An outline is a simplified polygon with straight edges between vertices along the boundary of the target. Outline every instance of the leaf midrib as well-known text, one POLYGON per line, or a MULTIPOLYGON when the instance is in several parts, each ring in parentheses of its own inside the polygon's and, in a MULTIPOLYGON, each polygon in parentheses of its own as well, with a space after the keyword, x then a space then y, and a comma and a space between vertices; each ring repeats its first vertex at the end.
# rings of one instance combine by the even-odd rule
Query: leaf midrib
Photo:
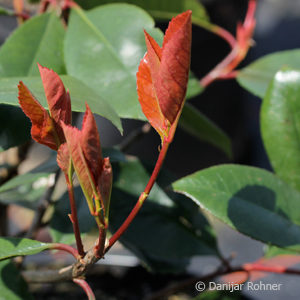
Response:
POLYGON ((48 29, 52 27, 48 26, 51 24, 54 16, 52 13, 47 16, 48 20, 46 22, 45 28, 43 33, 42 33, 40 41, 38 46, 35 51, 34 55, 32 56, 32 60, 28 68, 27 73, 26 75, 28 76, 32 74, 32 71, 34 67, 34 65, 36 58, 37 57, 44 40, 47 33, 50 29, 48 29))

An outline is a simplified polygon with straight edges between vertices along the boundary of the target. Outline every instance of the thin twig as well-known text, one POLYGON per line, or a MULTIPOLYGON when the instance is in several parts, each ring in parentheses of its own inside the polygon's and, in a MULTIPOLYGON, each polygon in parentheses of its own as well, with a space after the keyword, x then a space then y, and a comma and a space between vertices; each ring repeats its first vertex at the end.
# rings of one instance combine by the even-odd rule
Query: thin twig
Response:
MULTIPOLYGON (((56 270, 43 270, 27 271, 23 271, 22 274, 26 281, 32 283, 50 283, 64 281, 72 280, 74 278, 79 278, 85 275, 91 266, 93 266, 99 259, 95 255, 94 247, 87 252, 83 258, 79 259, 73 264, 69 266, 56 270)), ((57 247, 53 247, 53 249, 58 249, 57 247)))
POLYGON ((65 178, 67 186, 69 197, 71 211, 71 215, 69 215, 73 228, 77 249, 81 257, 83 257, 85 253, 80 233, 79 222, 77 214, 77 208, 75 200, 73 185, 72 176, 71 171, 69 174, 65 175, 65 178))
POLYGON ((121 236, 127 229, 141 208, 144 202, 147 198, 156 180, 161 168, 165 158, 167 151, 169 147, 170 143, 168 139, 165 139, 158 157, 156 164, 149 180, 144 191, 141 194, 136 204, 128 216, 123 223, 110 239, 108 245, 105 250, 105 254, 121 236))
POLYGON ((85 292, 88 297, 88 300, 96 300, 95 296, 90 286, 89 285, 84 279, 74 278, 73 281, 74 282, 82 288, 85 292))
POLYGON ((237 37, 236 41, 233 45, 232 49, 228 55, 214 68, 206 75, 200 80, 200 84, 202 87, 206 87, 216 80, 219 79, 228 79, 235 78, 238 73, 234 70, 246 56, 250 48, 253 44, 252 37, 254 32, 255 24, 255 13, 257 4, 256 0, 249 0, 247 13, 243 25, 238 24, 237 33, 237 37))

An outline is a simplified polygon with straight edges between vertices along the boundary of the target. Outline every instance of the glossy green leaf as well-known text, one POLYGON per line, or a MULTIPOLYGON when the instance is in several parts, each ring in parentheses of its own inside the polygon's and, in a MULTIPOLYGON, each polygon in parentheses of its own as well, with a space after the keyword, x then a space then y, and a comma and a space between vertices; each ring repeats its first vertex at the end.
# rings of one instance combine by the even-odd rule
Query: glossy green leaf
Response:
POLYGON ((299 146, 300 140, 300 71, 290 70, 282 70, 277 73, 263 101, 261 112, 261 130, 264 143, 268 156, 276 174, 292 186, 300 191, 300 150, 299 146))
POLYGON ((6 182, 6 183, 0 186, 0 202, 6 204, 15 204, 23 206, 31 209, 35 209, 38 201, 48 187, 50 173, 46 172, 33 173, 28 173, 19 175, 6 182))
POLYGON ((67 32, 65 46, 65 57, 68 74, 80 79, 102 96, 109 102, 121 117, 138 118, 144 118, 138 103, 136 89, 136 77, 137 67, 146 50, 145 46, 143 28, 151 33, 162 38, 161 32, 154 29, 154 20, 142 10, 134 6, 123 4, 113 4, 111 5, 105 5, 87 12, 77 9, 72 11, 67 32))
POLYGON ((4 192, 1 192, 0 197, 0 202, 7 205, 14 204, 25 207, 26 208, 34 210, 37 209, 38 204, 38 200, 43 196, 47 188, 46 184, 38 187, 33 184, 23 184, 15 188, 11 189, 4 192))
MULTIPOLYGON (((75 243, 75 239, 72 224, 68 215, 71 213, 70 208, 70 204, 68 194, 66 191, 58 201, 55 206, 53 215, 50 222, 50 232, 53 242, 60 243, 71 244, 75 243)), ((75 187, 74 192, 76 201, 77 211, 81 235, 82 237, 93 229, 97 227, 94 219, 91 215, 85 199, 80 187, 75 187)))
POLYGON ((155 18, 164 20, 169 19, 189 9, 193 11, 193 18, 196 20, 204 20, 208 21, 208 16, 204 7, 199 1, 195 0, 163 0, 165 1, 157 0, 149 0, 145 1, 137 0, 126 0, 122 1, 116 0, 75 0, 82 8, 88 9, 104 4, 118 2, 116 3, 123 2, 136 5, 144 9, 151 15, 155 18))
POLYGON ((0 300, 32 300, 33 298, 28 291, 28 288, 26 283, 23 279, 19 271, 13 263, 13 262, 9 260, 0 261, 0 300))
POLYGON ((30 255, 36 254, 44 250, 49 249, 53 246, 49 243, 44 243, 34 240, 24 238, 2 237, 0 239, 0 260, 7 259, 12 257, 30 255))
POLYGON ((37 62, 52 69, 59 74, 63 74, 65 71, 63 59, 63 42, 65 33, 62 24, 56 14, 52 13, 53 14, 43 14, 32 18, 25 23, 14 32, 6 41, 0 50, 0 77, 29 76, 39 75, 37 66, 37 62))
MULTIPOLYGON (((69 90, 71 96, 72 108, 73 111, 85 112, 85 100, 90 105, 92 112, 100 115, 110 120, 122 133, 122 127, 120 119, 109 103, 105 101, 91 88, 79 80, 71 76, 66 75, 62 75, 61 78, 64 84, 69 90)), ((38 77, 13 77, 9 78, 0 78, 0 103, 1 103, 19 106, 17 95, 18 91, 17 86, 19 81, 22 80, 28 87, 42 105, 46 108, 48 108, 41 79, 38 77)))
MULTIPOLYGON (((71 14, 65 44, 65 57, 68 74, 79 79, 95 90, 101 97, 110 103, 120 117, 126 118, 145 119, 140 107, 137 97, 136 86, 136 74, 139 63, 146 51, 146 47, 143 30, 147 30, 157 41, 161 42, 163 37, 161 31, 154 28, 154 21, 146 12, 136 6, 125 4, 112 4, 99 7, 87 12, 78 9, 74 9, 71 14)), ((193 96, 201 91, 200 87, 196 85, 195 80, 190 85, 188 93, 193 96)))
MULTIPOLYGON (((176 198, 174 194, 167 194, 157 183, 153 188, 143 207, 131 225, 122 237, 121 242, 132 251, 151 269, 157 271, 182 271, 188 263, 190 258, 195 255, 216 255, 216 244, 212 230, 208 223, 195 204, 187 198, 183 197, 176 198)), ((132 161, 114 166, 114 175, 115 181, 113 187, 110 214, 110 222, 111 230, 115 231, 125 219, 136 202, 140 193, 142 192, 146 185, 150 175, 137 159, 132 161)))
MULTIPOLYGON (((14 76, 19 77, 39 75, 37 66, 37 62, 53 69, 60 74, 65 73, 63 57, 63 51, 64 29, 58 17, 54 14, 45 14, 32 18, 21 26, 8 38, 0 49, 0 79, 14 76)), ((27 117, 18 109, 13 107, 9 107, 1 105, 0 120, 3 122, 8 119, 1 127, 0 134, 0 149, 5 150, 9 148, 23 143, 30 139, 30 123, 27 117)), ((13 88, 12 100, 17 106, 17 86, 18 80, 15 80, 13 88)), ((3 93, 9 87, 1 86, 0 91, 3 100, 3 93)), ((10 103, 4 99, 1 103, 10 103)))
POLYGON ((213 167, 195 173, 176 181, 173 185, 174 190, 179 192, 191 198, 201 207, 234 229, 251 237, 281 247, 300 251, 300 217, 299 213, 300 207, 300 193, 292 188, 284 182, 271 173, 261 169, 246 166, 234 165, 222 165, 213 167))
POLYGON ((252 93, 262 98, 264 97, 268 87, 274 76, 276 72, 280 70, 283 67, 300 68, 300 50, 296 49, 297 50, 291 50, 279 52, 267 55, 257 60, 240 71, 237 78, 240 85, 252 93))
POLYGON ((17 187, 23 184, 33 183, 37 181, 38 179, 48 177, 49 175, 49 173, 33 173, 35 174, 30 173, 26 173, 26 174, 19 175, 13 178, 2 185, 0 187, 0 193, 4 192, 17 187))
POLYGON ((232 157, 231 143, 229 137, 215 124, 200 112, 191 105, 187 103, 184 106, 179 122, 179 126, 186 131, 195 137, 201 140, 209 143, 215 146, 227 154, 228 157, 232 157))

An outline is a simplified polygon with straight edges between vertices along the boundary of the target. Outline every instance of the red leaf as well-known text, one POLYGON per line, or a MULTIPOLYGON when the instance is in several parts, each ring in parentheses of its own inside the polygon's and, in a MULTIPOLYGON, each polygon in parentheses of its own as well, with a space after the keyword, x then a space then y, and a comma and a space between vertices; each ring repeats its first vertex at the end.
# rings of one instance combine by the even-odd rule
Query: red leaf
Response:
POLYGON ((251 281, 255 281, 263 278, 267 276, 271 273, 284 273, 292 266, 300 263, 300 255, 280 255, 270 258, 263 258, 256 261, 252 263, 245 263, 242 267, 245 271, 232 272, 221 277, 222 281, 231 283, 235 284, 239 284, 245 282, 246 280, 251 281))
POLYGON ((277 273, 284 273, 287 268, 296 264, 300 263, 300 255, 292 255, 289 254, 285 255, 280 255, 270 258, 263 258, 253 263, 243 264, 243 268, 248 271, 256 270, 263 271, 273 271, 277 273))
POLYGON ((185 96, 188 79, 188 75, 190 63, 191 31, 191 11, 187 11, 173 19, 170 23, 165 36, 162 50, 149 34, 145 31, 145 37, 147 48, 147 52, 141 62, 139 68, 137 75, 137 86, 139 101, 143 111, 152 126, 156 129, 163 139, 168 133, 169 128, 176 120, 182 108, 185 96))
POLYGON ((58 150, 57 155, 57 162, 59 167, 61 168, 65 175, 68 175, 70 167, 70 156, 68 148, 67 143, 63 143, 65 144, 61 144, 58 150))
POLYGON ((172 125, 175 120, 182 107, 184 100, 187 86, 190 63, 191 37, 191 11, 187 11, 173 19, 170 23, 165 36, 163 44, 160 71, 157 79, 154 84, 161 110, 164 115, 172 125))
POLYGON ((238 272, 234 272, 221 276, 221 278, 222 282, 226 283, 235 284, 241 284, 248 280, 249 279, 249 275, 248 272, 244 271, 236 271, 238 272))
POLYGON ((112 169, 109 158, 104 158, 103 160, 102 171, 98 181, 98 186, 100 187, 100 191, 105 210, 106 223, 108 223, 108 215, 109 207, 111 192, 113 176, 112 169))
POLYGON ((62 144, 65 141, 64 136, 62 129, 60 125, 60 121, 62 121, 66 124, 71 124, 71 105, 69 93, 65 89, 63 83, 57 73, 42 66, 38 64, 39 69, 42 80, 49 109, 50 115, 54 121, 56 130, 62 144))
POLYGON ((148 54, 146 54, 140 64, 137 75, 137 89, 139 101, 143 112, 150 123, 154 129, 158 132, 162 139, 166 134, 166 130, 167 128, 165 124, 165 118, 163 115, 159 106, 158 100, 156 96, 149 67, 148 54))
POLYGON ((102 158, 102 154, 99 135, 96 123, 92 113, 88 105, 86 103, 86 111, 83 119, 80 142, 88 165, 92 173, 96 183, 97 183, 99 177, 102 171, 102 165, 103 163, 102 158))
POLYGON ((51 149, 56 150, 58 149, 59 142, 56 136, 54 125, 51 118, 48 113, 40 104, 31 93, 28 88, 24 85, 22 81, 20 81, 18 87, 19 91, 19 95, 18 97, 20 105, 23 111, 30 119, 32 123, 31 134, 33 139, 39 143, 43 144, 50 147, 51 149))
MULTIPOLYGON (((82 129, 81 131, 74 127, 67 125, 62 122, 61 125, 63 129, 67 144, 74 168, 83 191, 87 200, 91 213, 95 214, 100 207, 104 210, 102 198, 100 192, 101 186, 99 186, 99 181, 101 176, 103 165, 99 136, 94 118, 88 105, 86 105, 86 112, 83 121, 82 129)), ((63 155, 62 166, 65 166, 63 155)))

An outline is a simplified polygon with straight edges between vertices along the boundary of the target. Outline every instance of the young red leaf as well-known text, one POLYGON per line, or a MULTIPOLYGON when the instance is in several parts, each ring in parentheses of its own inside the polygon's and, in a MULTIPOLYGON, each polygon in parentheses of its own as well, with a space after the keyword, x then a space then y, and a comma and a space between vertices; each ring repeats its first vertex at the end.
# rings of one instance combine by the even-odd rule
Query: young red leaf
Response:
POLYGON ((103 203, 105 210, 105 219, 107 225, 108 223, 108 216, 110 201, 111 194, 112 182, 113 178, 112 167, 110 163, 110 159, 108 157, 103 159, 102 171, 98 181, 98 186, 100 187, 100 191, 103 202, 103 203))
POLYGON ((154 81, 154 85, 162 112, 172 125, 173 124, 182 107, 186 93, 188 78, 190 63, 191 41, 191 11, 187 11, 173 19, 170 23, 165 36, 163 44, 160 71, 157 80, 154 81))
POLYGON ((142 110, 152 126, 158 131, 162 139, 168 135, 168 131, 178 118, 183 105, 186 91, 190 61, 191 33, 191 11, 187 11, 173 19, 170 23, 163 42, 163 48, 161 48, 149 34, 145 31, 145 37, 147 48, 147 52, 141 62, 139 68, 137 75, 137 88, 139 101, 141 105, 142 110))
POLYGON ((70 169, 70 165, 71 161, 70 160, 70 156, 68 148, 67 143, 63 143, 65 144, 61 144, 57 152, 57 161, 58 165, 62 170, 65 175, 68 175, 70 169))
POLYGON ((58 150, 59 141, 55 131, 55 128, 51 118, 48 113, 40 104, 31 93, 28 88, 24 85, 21 80, 18 86, 19 92, 18 98, 21 108, 28 118, 29 117, 32 123, 31 134, 33 139, 39 143, 43 144, 49 147, 54 150, 58 150))
POLYGON ((103 163, 102 158, 102 154, 99 135, 96 123, 92 113, 88 105, 86 103, 86 111, 83 119, 82 126, 80 142, 82 146, 83 152, 90 170, 91 171, 96 184, 99 178, 102 171, 102 165, 103 163))
POLYGON ((146 54, 140 64, 137 75, 137 89, 139 100, 142 110, 146 117, 149 121, 153 128, 158 132, 162 139, 167 135, 167 128, 165 124, 165 118, 162 113, 156 95, 153 85, 152 79, 150 71, 149 64, 148 54, 146 54))
POLYGON ((38 64, 39 69, 45 92, 46 98, 48 103, 49 111, 50 115, 54 121, 56 130, 62 144, 65 141, 64 136, 62 129, 60 125, 60 121, 62 121, 66 124, 71 124, 71 107, 70 96, 68 92, 66 92, 64 85, 57 73, 49 69, 38 64))
MULTIPOLYGON (((97 215, 103 209, 103 217, 106 213, 107 203, 110 201, 105 198, 110 194, 112 173, 109 161, 105 160, 105 164, 104 164, 101 151, 99 135, 97 129, 96 123, 90 108, 86 104, 86 112, 84 116, 82 128, 81 130, 71 126, 61 123, 72 162, 79 181, 88 203, 89 209, 93 215, 97 215)), ((62 161, 63 168, 65 165, 64 154, 62 161)))
MULTIPOLYGON (((78 129, 68 125, 62 123, 62 127, 64 132, 68 147, 68 150, 70 154, 74 168, 86 199, 90 210, 93 215, 95 212, 95 208, 93 200, 96 193, 95 181, 91 173, 85 157, 83 151, 82 146, 80 142, 81 138, 81 133, 78 129)), ((64 164, 61 165, 64 167, 64 164)))

